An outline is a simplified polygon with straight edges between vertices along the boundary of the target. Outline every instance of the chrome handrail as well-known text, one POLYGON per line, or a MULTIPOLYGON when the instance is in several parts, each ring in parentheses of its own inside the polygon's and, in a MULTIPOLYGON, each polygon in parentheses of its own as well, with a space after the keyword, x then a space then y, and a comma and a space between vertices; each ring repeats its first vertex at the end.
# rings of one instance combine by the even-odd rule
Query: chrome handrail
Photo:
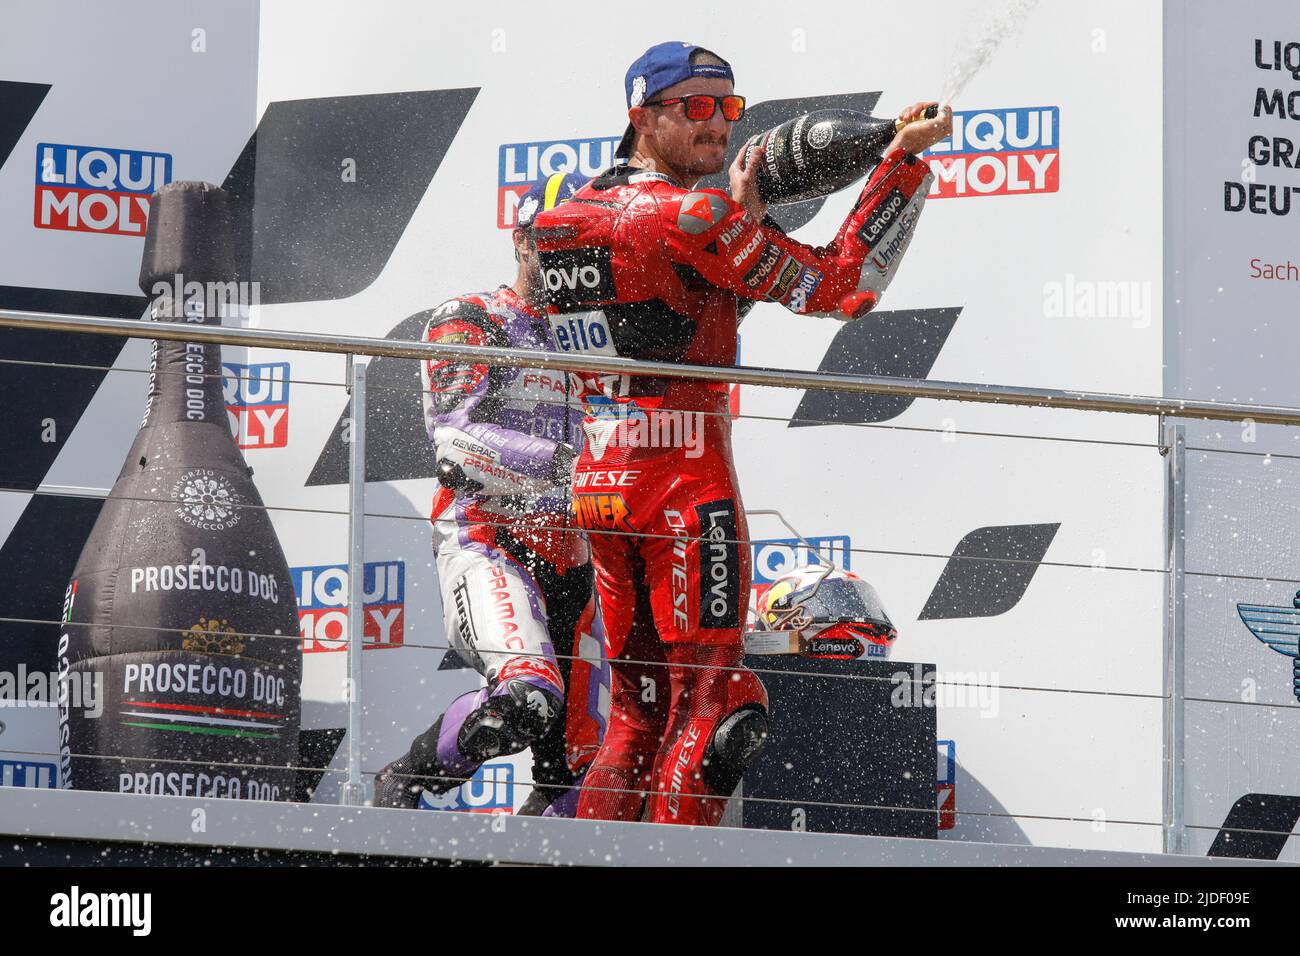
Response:
POLYGON ((476 359, 491 364, 581 372, 659 376, 737 384, 849 392, 917 398, 1240 422, 1247 419, 1258 424, 1300 425, 1300 408, 1042 388, 743 366, 713 367, 585 354, 573 355, 535 350, 401 341, 359 336, 196 325, 0 309, 0 327, 102 334, 133 338, 191 341, 224 345, 424 360, 476 359))

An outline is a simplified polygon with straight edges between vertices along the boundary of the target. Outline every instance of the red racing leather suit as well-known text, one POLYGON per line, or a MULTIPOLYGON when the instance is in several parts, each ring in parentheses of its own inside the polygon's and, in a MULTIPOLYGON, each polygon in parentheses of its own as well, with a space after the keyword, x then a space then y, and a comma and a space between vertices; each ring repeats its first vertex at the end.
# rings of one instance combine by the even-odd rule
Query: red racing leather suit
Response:
MULTIPOLYGON (((727 385, 682 379, 588 373, 581 377, 586 442, 574 476, 573 511, 589 536, 614 675, 608 732, 579 797, 579 817, 716 824, 752 752, 726 737, 729 717, 747 710, 766 713, 767 696, 756 676, 741 666, 743 626, 751 579, 749 538, 732 462, 727 385)), ((894 276, 931 183, 927 165, 896 149, 877 166, 830 245, 807 247, 753 217, 720 190, 687 190, 663 174, 616 166, 580 189, 570 201, 538 216, 535 226, 555 347, 565 352, 720 366, 734 365, 740 300, 775 300, 795 312, 861 315, 894 276)))

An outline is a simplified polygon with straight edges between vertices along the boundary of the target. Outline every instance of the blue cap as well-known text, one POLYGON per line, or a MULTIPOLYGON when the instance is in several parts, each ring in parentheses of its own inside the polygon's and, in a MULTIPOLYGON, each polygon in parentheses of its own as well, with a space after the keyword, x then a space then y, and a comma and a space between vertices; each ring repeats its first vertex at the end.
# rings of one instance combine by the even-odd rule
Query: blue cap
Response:
MULTIPOLYGON (((669 41, 652 46, 630 66, 625 76, 625 94, 628 107, 640 106, 667 88, 693 77, 719 78, 735 81, 730 65, 724 63, 690 63, 692 55, 700 50, 717 59, 723 59, 707 49, 692 44, 676 41, 669 41)), ((617 158, 625 159, 630 156, 635 134, 633 126, 629 124, 615 154, 617 158)))
POLYGON ((573 172, 558 172, 534 183, 521 197, 517 208, 515 228, 530 228, 538 212, 549 210, 572 197, 589 180, 573 172))

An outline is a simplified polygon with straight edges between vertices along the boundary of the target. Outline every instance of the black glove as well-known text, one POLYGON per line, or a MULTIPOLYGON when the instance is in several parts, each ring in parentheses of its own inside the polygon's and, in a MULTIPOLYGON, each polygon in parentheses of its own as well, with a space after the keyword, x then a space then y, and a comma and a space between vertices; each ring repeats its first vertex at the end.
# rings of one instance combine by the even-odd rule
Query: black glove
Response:
POLYGON ((557 443, 552 462, 552 477, 555 482, 567 485, 571 483, 574 465, 578 453, 569 445, 562 443, 557 443))
POLYGON ((472 494, 482 490, 483 484, 468 478, 461 466, 449 459, 441 459, 437 464, 436 475, 441 485, 457 494, 472 494))

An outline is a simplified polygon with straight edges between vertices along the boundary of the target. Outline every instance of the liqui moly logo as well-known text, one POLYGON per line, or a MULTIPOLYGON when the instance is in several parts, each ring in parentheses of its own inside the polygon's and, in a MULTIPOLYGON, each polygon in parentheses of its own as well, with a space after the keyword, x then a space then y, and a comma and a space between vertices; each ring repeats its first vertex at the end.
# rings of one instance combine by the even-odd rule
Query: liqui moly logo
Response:
MULTIPOLYGON (((348 630, 348 570, 346 564, 290 568, 298 602, 303 653, 346 651, 348 630)), ((400 647, 403 642, 404 607, 404 561, 366 562, 363 586, 363 645, 365 649, 400 647)))
POLYGON ((498 227, 504 229, 513 228, 520 198, 534 182, 558 172, 574 172, 591 179, 613 165, 618 138, 594 138, 502 144, 499 148, 498 227))
POLYGON ((433 794, 426 790, 421 796, 420 809, 464 811, 482 813, 512 813, 514 805, 514 769, 512 764, 504 762, 484 763, 471 778, 459 787, 442 794, 433 794))
POLYGON ((286 362, 258 364, 223 363, 223 391, 231 429, 240 448, 279 448, 287 446, 288 437, 290 365, 286 362))
POLYGON ((952 135, 924 152, 934 177, 929 196, 933 198, 946 198, 1055 192, 1059 190, 1059 108, 1054 107, 992 109, 954 112, 952 135))
POLYGON ((822 564, 828 562, 836 569, 850 571, 851 543, 849 535, 831 535, 803 539, 791 538, 756 540, 752 542, 753 551, 751 601, 756 603, 779 577, 802 566, 822 564))
POLYGON ((57 785, 58 774, 56 765, 52 763, 20 760, 0 759, 0 786, 22 787, 44 789, 54 789, 57 785))
POLYGON ((938 814, 938 830, 952 830, 956 825, 956 775, 955 740, 937 740, 937 762, 936 795, 938 814))
POLYGON ((46 143, 38 143, 36 154, 34 226, 41 228, 143 237, 145 231, 151 194, 172 179, 172 155, 159 152, 46 143))

